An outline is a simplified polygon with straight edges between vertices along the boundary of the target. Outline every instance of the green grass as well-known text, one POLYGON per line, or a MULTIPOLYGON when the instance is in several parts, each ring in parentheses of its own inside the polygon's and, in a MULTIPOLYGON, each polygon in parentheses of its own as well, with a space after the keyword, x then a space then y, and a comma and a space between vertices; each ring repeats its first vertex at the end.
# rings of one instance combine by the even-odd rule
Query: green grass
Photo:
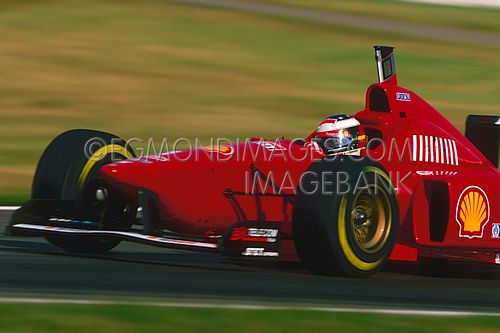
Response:
MULTIPOLYGON (((60 132, 73 128, 91 128, 111 132, 126 138, 191 138, 268 136, 272 138, 281 136, 298 137, 307 135, 324 116, 337 113, 355 113, 364 107, 364 93, 368 85, 377 80, 372 45, 379 43, 396 45, 400 83, 421 94, 462 130, 466 113, 498 114, 500 102, 500 48, 452 44, 395 34, 389 34, 237 12, 171 4, 165 1, 73 0, 20 1, 10 0, 0 4, 0 154, 0 204, 27 197, 36 163, 45 146, 60 132)), ((459 9, 454 20, 466 22, 471 16, 489 23, 497 12, 459 9)), ((435 6, 420 6, 427 16, 437 24, 443 20, 432 14, 435 6)), ((357 0, 350 10, 365 15, 372 15, 357 0)), ((385 1, 378 7, 390 11, 393 5, 385 1)), ((486 29, 496 31, 494 24, 486 29)), ((352 2, 338 2, 346 6, 352 2)))
POLYGON ((30 198, 30 193, 29 189, 25 191, 20 191, 19 192, 17 188, 15 188, 11 190, 7 189, 3 192, 5 193, 0 194, 0 205, 9 205, 16 206, 29 200, 30 198))
POLYGON ((247 332, 272 333, 283 332, 291 333, 300 332, 370 332, 374 333, 425 332, 448 333, 497 332, 500 324, 500 319, 489 317, 435 317, 348 313, 333 313, 292 310, 238 310, 191 308, 171 308, 136 306, 74 305, 39 305, 1 304, 0 309, 0 332, 17 333, 41 332, 55 333, 59 332, 68 333, 91 332, 95 333, 160 332, 208 333, 237 332, 247 332))

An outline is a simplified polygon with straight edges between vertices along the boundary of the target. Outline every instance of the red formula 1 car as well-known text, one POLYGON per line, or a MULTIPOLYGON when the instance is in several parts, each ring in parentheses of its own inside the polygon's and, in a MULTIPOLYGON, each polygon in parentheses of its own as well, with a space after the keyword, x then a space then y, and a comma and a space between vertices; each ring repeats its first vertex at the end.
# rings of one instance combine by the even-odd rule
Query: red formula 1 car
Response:
POLYGON ((231 143, 216 143, 209 146, 138 157, 126 142, 110 134, 88 130, 74 130, 62 134, 49 145, 40 159, 33 182, 32 199, 15 212, 7 231, 13 235, 43 235, 53 244, 71 252, 104 253, 126 240, 179 249, 219 252, 236 259, 287 260, 300 259, 313 273, 367 276, 377 271, 389 260, 415 260, 432 258, 500 264, 500 211, 495 208, 500 201, 500 175, 498 170, 499 138, 499 116, 468 116, 465 137, 431 106, 413 92, 397 85, 392 47, 375 46, 379 82, 367 88, 365 109, 353 116, 337 115, 326 118, 313 133, 303 140, 269 140, 257 138, 231 143))

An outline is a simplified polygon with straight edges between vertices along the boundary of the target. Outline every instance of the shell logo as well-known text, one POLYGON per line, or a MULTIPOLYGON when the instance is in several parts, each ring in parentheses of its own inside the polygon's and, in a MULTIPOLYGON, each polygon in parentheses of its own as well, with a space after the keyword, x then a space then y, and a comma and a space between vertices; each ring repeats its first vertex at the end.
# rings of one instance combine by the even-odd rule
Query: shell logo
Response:
POLYGON ((456 212, 456 220, 460 227, 459 236, 469 238, 482 238, 483 236, 484 228, 488 222, 490 217, 490 207, 488 198, 485 192, 480 188, 476 186, 469 186, 462 192, 457 203, 456 212))
POLYGON ((232 146, 224 145, 212 145, 214 146, 210 146, 200 147, 203 149, 209 152, 217 152, 226 155, 231 155, 233 152, 233 148, 232 146))

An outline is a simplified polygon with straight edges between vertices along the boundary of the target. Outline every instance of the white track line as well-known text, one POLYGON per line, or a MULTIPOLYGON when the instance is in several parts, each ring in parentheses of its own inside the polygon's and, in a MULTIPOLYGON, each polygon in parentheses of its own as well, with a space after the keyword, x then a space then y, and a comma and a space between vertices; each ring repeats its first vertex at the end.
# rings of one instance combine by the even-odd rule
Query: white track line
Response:
POLYGON ((129 305, 142 306, 165 307, 192 308, 229 309, 252 310, 291 310, 328 312, 343 313, 365 313, 395 315, 430 316, 463 317, 477 316, 500 317, 500 312, 459 311, 457 310, 434 310, 412 309, 376 308, 350 307, 331 307, 309 306, 288 306, 248 304, 213 303, 167 302, 147 302, 141 301, 135 302, 82 299, 32 298, 14 297, 0 297, 0 303, 48 304, 88 305, 129 305))
POLYGON ((452 6, 475 7, 496 7, 496 8, 500 7, 500 0, 403 0, 409 2, 418 2, 422 3, 435 4, 452 6))
POLYGON ((14 211, 20 208, 20 206, 0 206, 0 211, 14 211))

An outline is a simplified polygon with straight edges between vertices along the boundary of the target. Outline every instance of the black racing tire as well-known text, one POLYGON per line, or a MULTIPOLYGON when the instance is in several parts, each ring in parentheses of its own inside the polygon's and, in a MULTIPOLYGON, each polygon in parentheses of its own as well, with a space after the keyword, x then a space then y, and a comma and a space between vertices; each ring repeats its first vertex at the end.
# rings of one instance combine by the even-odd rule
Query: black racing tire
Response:
POLYGON ((313 163, 301 179, 293 209, 293 236, 298 255, 305 266, 315 274, 357 277, 367 277, 380 270, 387 261, 393 249, 399 229, 399 213, 395 190, 388 174, 379 164, 367 158, 344 156, 330 160, 326 159, 313 163))
POLYGON ((76 236, 45 236, 46 240, 53 245, 65 251, 70 253, 93 254, 103 254, 111 250, 117 246, 121 241, 116 239, 106 239, 86 237, 76 236))
MULTIPOLYGON (((51 142, 42 155, 37 166, 32 187, 32 199, 74 200, 76 212, 82 218, 86 218, 84 199, 84 189, 95 177, 100 167, 115 160, 130 158, 135 156, 132 149, 125 141, 114 135, 98 131, 82 129, 68 131, 58 136, 51 142)), ((52 235, 45 238, 52 244, 69 252, 90 253, 104 253, 110 250, 121 242, 116 239, 103 239, 92 237, 70 236, 56 236, 52 235)))

